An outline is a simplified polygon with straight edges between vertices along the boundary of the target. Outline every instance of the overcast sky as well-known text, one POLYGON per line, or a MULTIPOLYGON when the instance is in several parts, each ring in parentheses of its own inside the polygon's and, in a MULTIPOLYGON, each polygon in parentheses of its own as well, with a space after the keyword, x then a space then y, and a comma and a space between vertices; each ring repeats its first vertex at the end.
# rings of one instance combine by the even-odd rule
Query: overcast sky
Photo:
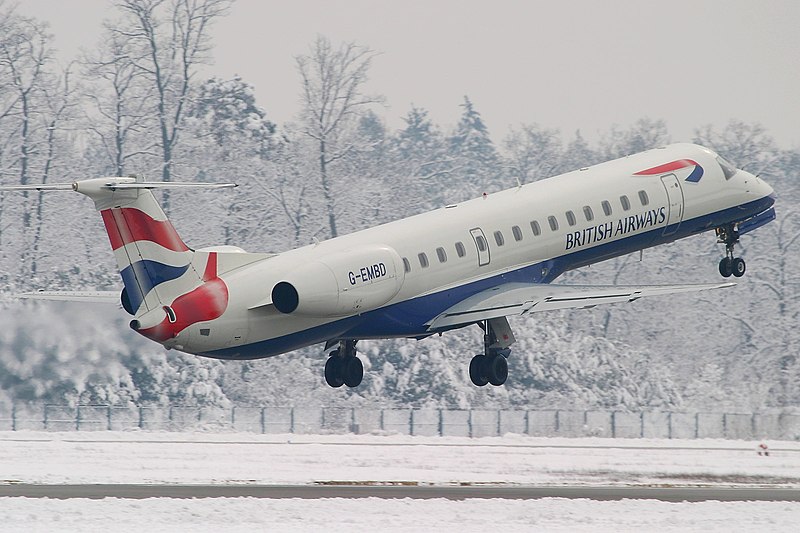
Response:
MULTIPOLYGON (((219 21, 213 29, 215 63, 204 72, 225 78, 238 74, 255 87, 258 101, 272 120, 280 124, 292 120, 298 110, 299 80, 293 56, 307 52, 317 34, 366 45, 381 53, 373 62, 368 90, 386 97, 386 107, 377 111, 396 129, 412 104, 428 109, 434 121, 447 128, 457 122, 463 97, 468 94, 498 142, 512 126, 533 122, 570 134, 579 128, 589 140, 616 124, 624 128, 643 116, 665 119, 674 140, 691 140, 694 128, 709 123, 722 126, 732 118, 762 123, 783 147, 800 147, 800 4, 797 0, 750 1, 740 0, 597 1, 423 0, 238 0, 229 16, 219 21)), ((23 0, 18 10, 49 22, 63 61, 74 58, 80 48, 91 48, 99 40, 102 19, 116 17, 111 0, 23 0)))

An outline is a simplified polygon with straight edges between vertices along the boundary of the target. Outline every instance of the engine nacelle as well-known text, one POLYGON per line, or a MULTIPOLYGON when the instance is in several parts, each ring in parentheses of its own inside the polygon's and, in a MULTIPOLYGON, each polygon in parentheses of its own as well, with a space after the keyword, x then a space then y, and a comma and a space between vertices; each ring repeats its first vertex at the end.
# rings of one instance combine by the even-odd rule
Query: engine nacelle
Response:
POLYGON ((386 303, 398 293, 404 281, 404 271, 399 254, 389 246, 380 245, 353 249, 329 255, 298 268, 272 289, 272 301, 278 311, 283 313, 317 317, 350 315, 369 311, 386 303))

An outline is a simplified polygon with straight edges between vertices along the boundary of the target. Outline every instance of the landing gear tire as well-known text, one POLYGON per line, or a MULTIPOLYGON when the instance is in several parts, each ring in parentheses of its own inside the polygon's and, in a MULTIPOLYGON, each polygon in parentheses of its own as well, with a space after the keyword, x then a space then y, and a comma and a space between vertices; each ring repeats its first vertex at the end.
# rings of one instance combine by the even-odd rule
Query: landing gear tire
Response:
POLYGON ((719 267, 719 271, 722 276, 727 278, 731 276, 733 272, 732 259, 729 257, 725 257, 720 260, 719 267))
POLYGON ((488 380, 493 386, 501 386, 506 382, 508 375, 508 366, 506 358, 500 354, 495 354, 495 355, 488 357, 486 361, 488 380))
POLYGON ((484 353, 474 356, 470 362, 469 369, 470 379, 474 385, 481 387, 489 383, 495 386, 500 386, 506 383, 508 375, 508 365, 507 358, 511 352, 508 347, 515 341, 514 337, 506 318, 491 319, 476 323, 484 332, 484 353))
POLYGON ((326 382, 328 385, 334 388, 340 388, 345 382, 341 374, 340 367, 342 366, 340 363, 341 359, 338 354, 338 350, 335 350, 326 362, 324 374, 326 382))
POLYGON ((746 266, 745 262, 742 258, 738 257, 733 259, 731 263, 732 274, 736 277, 742 277, 746 270, 746 266))
POLYGON ((486 377, 484 360, 487 358, 482 354, 478 354, 472 358, 469 367, 470 378, 473 384, 480 387, 485 386, 489 381, 487 375, 486 377))
POLYGON ((508 375, 508 365, 505 355, 497 354, 487 355, 479 354, 473 357, 470 363, 469 370, 470 378, 473 384, 480 387, 484 386, 490 383, 494 386, 501 386, 506 382, 508 375))
POLYGON ((359 386, 361 384, 363 377, 363 364, 357 356, 346 357, 343 366, 344 384, 351 388, 359 386))
POLYGON ((338 388, 345 384, 351 388, 359 386, 362 382, 364 373, 363 364, 360 359, 356 356, 355 340, 339 341, 339 347, 331 352, 331 354, 326 363, 324 373, 325 380, 328 385, 334 388, 338 388))

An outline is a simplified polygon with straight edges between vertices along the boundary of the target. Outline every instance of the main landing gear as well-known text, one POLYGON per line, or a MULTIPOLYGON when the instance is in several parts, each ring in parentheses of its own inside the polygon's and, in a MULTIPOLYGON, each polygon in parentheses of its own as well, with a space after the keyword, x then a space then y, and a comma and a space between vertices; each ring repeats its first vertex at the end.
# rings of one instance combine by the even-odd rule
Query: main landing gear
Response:
POLYGON ((736 229, 734 224, 728 224, 728 225, 716 228, 716 233, 718 238, 718 242, 726 245, 726 257, 722 258, 719 264, 719 271, 722 276, 726 278, 732 276, 739 277, 743 276, 746 270, 746 265, 744 260, 740 257, 734 257, 734 247, 739 241, 739 233, 736 229))
POLYGON ((477 324, 484 330, 484 353, 473 357, 469 366, 469 373, 471 381, 477 386, 485 386, 488 382, 495 386, 504 385, 508 376, 508 369, 507 358, 510 354, 509 347, 515 340, 506 317, 482 321, 477 324))
MULTIPOLYGON (((495 386, 503 385, 506 381, 508 376, 508 368, 507 359, 510 354, 509 346, 515 342, 515 338, 506 318, 502 317, 483 321, 477 323, 484 332, 484 352, 473 357, 469 366, 469 373, 471 381, 478 386, 484 386, 490 383, 495 386)), ((362 362, 356 355, 356 340, 339 340, 337 348, 333 350, 326 363, 324 374, 326 383, 330 386, 336 388, 346 385, 351 388, 359 386, 362 382, 364 371, 362 362)), ((335 345, 336 341, 329 341, 325 348, 328 349, 335 345)))
POLYGON ((356 355, 355 340, 341 340, 339 344, 338 348, 332 351, 326 363, 324 373, 327 384, 332 387, 337 388, 342 386, 343 384, 349 387, 356 387, 361 384, 364 372, 362 362, 356 355))

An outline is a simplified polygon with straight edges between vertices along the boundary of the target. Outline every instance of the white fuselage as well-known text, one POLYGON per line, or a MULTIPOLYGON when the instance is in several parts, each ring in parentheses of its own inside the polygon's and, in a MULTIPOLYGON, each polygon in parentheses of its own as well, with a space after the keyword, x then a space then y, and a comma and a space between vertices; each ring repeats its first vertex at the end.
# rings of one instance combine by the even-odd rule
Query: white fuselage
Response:
POLYGON ((194 324, 163 344, 189 352, 226 359, 266 357, 328 340, 425 336, 438 332, 428 326, 437 315, 467 297, 498 284, 518 281, 548 283, 568 270, 750 218, 773 205, 772 189, 760 179, 741 170, 727 177, 714 152, 693 144, 675 144, 525 185, 269 257, 220 274, 230 293, 226 311, 216 320, 194 324))

